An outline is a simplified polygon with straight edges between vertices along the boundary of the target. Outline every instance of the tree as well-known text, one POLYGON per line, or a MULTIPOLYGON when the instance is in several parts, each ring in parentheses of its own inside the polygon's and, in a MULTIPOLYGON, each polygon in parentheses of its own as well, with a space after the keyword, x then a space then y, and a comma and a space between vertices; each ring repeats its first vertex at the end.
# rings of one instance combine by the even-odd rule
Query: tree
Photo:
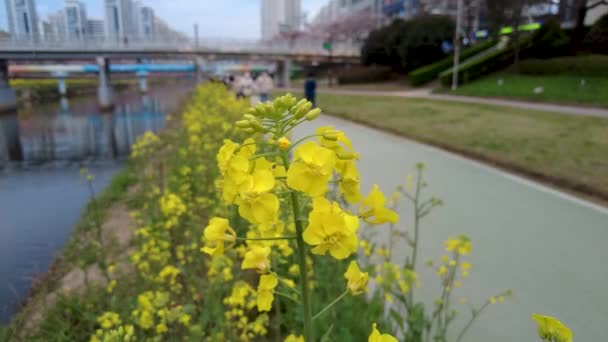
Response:
POLYGON ((573 0, 573 7, 576 12, 576 25, 572 35, 571 43, 571 47, 573 52, 577 52, 581 50, 585 34, 585 21, 588 11, 592 9, 601 5, 608 5, 608 0, 573 0))
POLYGON ((398 19, 394 21, 389 25, 373 31, 364 42, 362 49, 362 62, 366 65, 376 64, 390 66, 395 69, 408 71, 443 58, 445 54, 441 48, 442 43, 451 40, 455 27, 454 22, 448 16, 428 15, 406 21, 398 19))

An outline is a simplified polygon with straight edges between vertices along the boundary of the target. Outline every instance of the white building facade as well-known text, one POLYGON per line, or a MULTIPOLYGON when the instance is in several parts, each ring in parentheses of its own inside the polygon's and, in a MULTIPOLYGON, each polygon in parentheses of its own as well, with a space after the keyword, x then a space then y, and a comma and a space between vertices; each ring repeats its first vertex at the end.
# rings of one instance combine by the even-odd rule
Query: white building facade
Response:
POLYGON ((283 32, 300 30, 302 22, 301 0, 262 0, 261 7, 261 34, 263 40, 270 40, 275 38, 283 32))
POLYGON ((12 36, 18 38, 27 38, 39 36, 39 24, 36 9, 35 0, 5 0, 6 9, 8 21, 8 29, 12 36))
POLYGON ((65 31, 68 39, 72 40, 76 40, 83 39, 87 32, 87 20, 86 9, 85 4, 78 0, 66 0, 64 9, 65 31))

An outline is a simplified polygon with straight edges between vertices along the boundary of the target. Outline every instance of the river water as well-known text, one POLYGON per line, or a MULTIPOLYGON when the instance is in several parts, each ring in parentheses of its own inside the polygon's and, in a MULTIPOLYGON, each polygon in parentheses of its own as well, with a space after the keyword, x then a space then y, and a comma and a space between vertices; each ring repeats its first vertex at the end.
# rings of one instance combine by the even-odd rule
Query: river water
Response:
MULTIPOLYGON (((416 294, 432 308, 433 300, 440 296, 439 279, 433 270, 424 267, 424 260, 432 258, 437 262, 443 253, 443 240, 466 233, 473 242, 472 255, 467 259, 472 263, 471 276, 463 281, 463 287, 453 291, 455 307, 461 312, 448 341, 453 341, 470 312, 468 306, 457 304, 462 297, 478 305, 501 290, 512 289, 515 297, 502 304, 492 305, 473 326, 463 341, 490 342, 537 341, 536 324, 529 318, 533 312, 556 316, 573 329, 575 341, 605 341, 608 318, 608 269, 605 264, 608 259, 608 209, 584 201, 464 158, 390 134, 339 119, 324 116, 295 132, 295 139, 313 133, 315 127, 330 125, 346 132, 361 155, 360 168, 364 193, 376 182, 388 196, 398 184, 406 184, 406 174, 413 172, 415 163, 424 162, 427 167, 428 194, 437 196, 445 201, 445 205, 434 212, 423 222, 418 266, 421 285, 416 294)), ((399 209, 402 227, 412 225, 411 208, 403 204, 399 209)), ((407 246, 397 245, 394 254, 394 261, 402 260, 411 252, 407 246)), ((380 234, 377 242, 388 243, 387 227, 373 227, 380 234)))
POLYGON ((64 245, 72 230, 76 225, 90 195, 80 176, 80 168, 87 168, 95 177, 94 186, 97 192, 103 190, 115 172, 121 168, 125 159, 130 153, 130 147, 136 138, 147 131, 157 132, 164 126, 166 114, 176 111, 180 103, 193 87, 193 83, 187 81, 174 85, 152 87, 146 96, 135 92, 126 92, 116 95, 116 106, 112 111, 103 113, 98 110, 96 97, 88 97, 66 100, 56 103, 25 106, 14 113, 0 114, 0 323, 7 321, 29 290, 32 280, 46 271, 55 256, 64 245))

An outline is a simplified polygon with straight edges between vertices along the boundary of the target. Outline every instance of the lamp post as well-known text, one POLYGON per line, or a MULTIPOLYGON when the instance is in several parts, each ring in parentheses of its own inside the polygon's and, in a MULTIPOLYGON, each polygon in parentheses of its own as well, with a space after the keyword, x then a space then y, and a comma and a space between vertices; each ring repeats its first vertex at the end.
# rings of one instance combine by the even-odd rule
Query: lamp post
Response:
POLYGON ((460 31, 462 24, 463 0, 458 0, 457 9, 457 16, 454 43, 454 58, 452 86, 451 89, 456 90, 458 86, 458 75, 460 59, 460 31))

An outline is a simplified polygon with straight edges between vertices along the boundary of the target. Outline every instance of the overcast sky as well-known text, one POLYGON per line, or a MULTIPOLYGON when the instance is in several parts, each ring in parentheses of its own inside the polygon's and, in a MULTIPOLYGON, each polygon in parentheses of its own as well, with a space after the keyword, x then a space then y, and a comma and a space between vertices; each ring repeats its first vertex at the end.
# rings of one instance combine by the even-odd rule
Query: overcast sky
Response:
MULTIPOLYGON (((198 23, 201 36, 252 38, 260 38, 260 0, 142 0, 143 3, 154 8, 157 16, 162 18, 179 31, 192 35, 194 23, 198 23)), ((64 0, 35 0, 39 17, 46 18, 47 14, 58 11, 63 6, 64 0)), ((87 16, 101 18, 103 14, 102 5, 104 0, 83 0, 87 7, 87 16)), ((303 11, 311 18, 327 0, 302 0, 303 11)), ((4 0, 0 0, 0 27, 7 28, 7 20, 5 10, 4 0)))

